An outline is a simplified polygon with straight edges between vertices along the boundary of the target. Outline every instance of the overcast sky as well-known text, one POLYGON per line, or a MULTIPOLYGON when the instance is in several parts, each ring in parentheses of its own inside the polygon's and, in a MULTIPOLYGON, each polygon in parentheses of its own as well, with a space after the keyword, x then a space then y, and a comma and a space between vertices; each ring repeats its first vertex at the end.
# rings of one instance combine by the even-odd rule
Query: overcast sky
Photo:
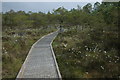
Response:
POLYGON ((7 0, 4 1, 6 2, 2 2, 2 11, 4 12, 8 11, 12 9, 15 11, 19 11, 20 10, 28 12, 28 11, 37 12, 41 11, 42 12, 47 13, 49 10, 50 12, 54 10, 52 9, 57 9, 58 7, 62 7, 62 6, 69 10, 73 8, 77 8, 77 5, 80 5, 82 7, 88 3, 92 3, 93 4, 98 1, 101 2, 101 0, 94 0, 94 3, 93 0, 90 1, 92 2, 84 2, 85 0, 82 2, 32 2, 33 0, 32 1, 28 0, 31 2, 14 2, 15 1, 13 0, 13 2, 10 2, 7 0))
POLYGON ((2 0, 2 2, 97 2, 95 1, 100 2, 103 0, 2 0))

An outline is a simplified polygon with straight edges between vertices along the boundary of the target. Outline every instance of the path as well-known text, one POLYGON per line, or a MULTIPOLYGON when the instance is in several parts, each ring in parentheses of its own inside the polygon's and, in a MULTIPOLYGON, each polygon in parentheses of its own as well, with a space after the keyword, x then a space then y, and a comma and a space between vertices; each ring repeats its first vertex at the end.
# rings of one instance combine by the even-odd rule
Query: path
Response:
POLYGON ((43 37, 34 44, 33 45, 23 65, 17 77, 18 78, 61 78, 61 77, 58 67, 55 56, 53 50, 53 49, 51 45, 51 44, 54 39, 56 35, 57 37, 58 31, 57 31, 55 32, 54 32, 43 37))

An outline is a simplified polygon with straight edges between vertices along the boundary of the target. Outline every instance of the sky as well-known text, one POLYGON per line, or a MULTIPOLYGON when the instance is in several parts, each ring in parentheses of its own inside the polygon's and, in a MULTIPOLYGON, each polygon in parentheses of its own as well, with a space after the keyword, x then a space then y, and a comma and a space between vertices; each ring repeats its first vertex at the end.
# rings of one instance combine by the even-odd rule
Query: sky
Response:
POLYGON ((37 0, 28 0, 30 1, 26 0, 27 1, 24 0, 24 2, 21 2, 22 0, 21 1, 17 0, 17 2, 14 0, 4 0, 2 3, 2 12, 4 12, 8 11, 12 9, 15 11, 17 11, 21 10, 26 12, 30 11, 35 12, 39 12, 40 11, 46 13, 49 11, 52 12, 54 8, 55 9, 56 9, 63 6, 65 8, 69 10, 73 8, 77 8, 77 4, 78 5, 82 7, 88 3, 94 4, 94 3, 98 1, 99 2, 103 1, 101 0, 88 0, 90 1, 86 0, 82 1, 83 0, 79 1, 76 0, 76 2, 74 1, 73 3, 72 0, 67 1, 67 0, 62 1, 62 0, 61 1, 60 3, 60 0, 56 1, 52 0, 54 1, 49 1, 49 2, 46 0, 42 1, 44 0, 40 1, 40 0, 39 1, 38 3, 37 0))
POLYGON ((2 2, 97 2, 95 1, 100 2, 103 0, 2 0, 2 2))

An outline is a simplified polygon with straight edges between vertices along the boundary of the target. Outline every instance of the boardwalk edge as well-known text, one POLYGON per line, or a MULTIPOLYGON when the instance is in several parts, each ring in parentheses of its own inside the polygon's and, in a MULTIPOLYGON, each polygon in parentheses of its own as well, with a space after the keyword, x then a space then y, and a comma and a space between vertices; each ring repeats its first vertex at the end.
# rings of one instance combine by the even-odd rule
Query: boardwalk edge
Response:
MULTIPOLYGON (((20 69, 17 75, 16 80, 19 80, 19 78, 22 78, 25 67, 25 64, 28 60, 28 58, 31 52, 34 47, 35 44, 37 43, 46 36, 54 33, 55 32, 52 32, 43 36, 32 45, 25 60, 23 63, 23 64, 20 69)), ((53 38, 52 42, 54 40, 53 38)), ((55 31, 56 32, 59 30, 55 31)), ((50 45, 51 47, 51 42, 50 45)), ((56 67, 57 67, 57 66, 56 65, 56 67)))
MULTIPOLYGON (((53 50, 52 44, 57 35, 53 38, 53 39, 50 44, 51 49, 54 60, 56 67, 57 72, 59 77, 57 77, 61 80, 62 80, 62 76, 61 76, 57 62, 54 51, 53 50)), ((59 30, 58 29, 58 31, 59 31, 59 30)), ((57 32, 57 31, 56 30, 56 32, 57 32)))

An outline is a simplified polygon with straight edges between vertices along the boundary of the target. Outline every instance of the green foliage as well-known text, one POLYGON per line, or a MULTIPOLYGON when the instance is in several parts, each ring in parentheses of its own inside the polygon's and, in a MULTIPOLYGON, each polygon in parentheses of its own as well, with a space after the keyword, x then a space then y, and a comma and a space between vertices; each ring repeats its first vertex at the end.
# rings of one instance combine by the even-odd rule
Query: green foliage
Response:
POLYGON ((3 34, 3 48, 4 46, 3 53, 3 74, 3 78, 15 78, 16 75, 25 59, 26 56, 29 50, 31 45, 39 38, 43 35, 48 33, 54 31, 54 29, 60 25, 64 27, 65 31, 62 33, 60 33, 53 43, 53 45, 62 76, 64 78, 103 78, 107 77, 111 78, 118 77, 120 73, 118 69, 119 69, 120 65, 119 61, 120 59, 120 54, 117 52, 120 52, 118 47, 120 44, 118 38, 119 28, 118 30, 119 20, 119 12, 118 12, 120 8, 117 3, 110 3, 104 2, 100 4, 99 2, 95 2, 94 7, 92 7, 91 3, 86 4, 82 9, 78 4, 77 9, 74 8, 68 11, 68 10, 63 7, 61 7, 55 10, 51 13, 50 12, 46 13, 38 12, 40 13, 35 13, 30 11, 27 13, 23 11, 19 11, 15 12, 16 11, 11 10, 5 13, 4 12, 2 16, 3 34), (12 68, 15 67, 14 69, 12 68))
POLYGON ((89 3, 83 7, 83 11, 87 13, 91 13, 92 9, 92 5, 93 4, 89 3))
POLYGON ((30 30, 26 29, 21 31, 22 30, 11 30, 8 29, 4 31, 3 32, 2 40, 3 38, 2 47, 2 75, 3 79, 10 78, 14 78, 12 79, 16 78, 17 75, 23 63, 24 62, 27 55, 33 43, 37 41, 38 39, 44 35, 45 35, 56 30, 57 29, 52 28, 52 29, 47 28, 49 29, 28 29, 30 30), (16 35, 23 32, 27 34, 22 35, 24 36, 18 35, 16 35), (14 33, 16 34, 13 34, 14 33))
POLYGON ((71 13, 68 13, 66 21, 70 25, 68 29, 68 27, 66 24, 65 27, 66 31, 60 34, 59 34, 53 43, 53 45, 55 53, 61 73, 63 78, 118 78, 120 74, 119 70, 120 64, 120 58, 118 45, 120 45, 118 38, 119 34, 118 27, 118 17, 119 19, 118 8, 119 8, 118 3, 103 3, 101 4, 97 2, 97 3, 94 4, 94 7, 92 11, 91 10, 91 4, 87 4, 87 5, 83 7, 84 8, 80 10, 74 9, 69 12, 71 13))

